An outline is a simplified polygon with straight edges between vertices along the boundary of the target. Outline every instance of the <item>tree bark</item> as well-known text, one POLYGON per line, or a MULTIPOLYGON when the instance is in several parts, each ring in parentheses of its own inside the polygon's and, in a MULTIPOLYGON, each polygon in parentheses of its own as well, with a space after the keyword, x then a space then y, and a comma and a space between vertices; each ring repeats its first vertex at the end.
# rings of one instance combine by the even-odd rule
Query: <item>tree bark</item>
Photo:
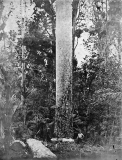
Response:
MULTIPOLYGON (((72 79, 72 1, 70 0, 57 0, 56 3, 56 107, 57 105, 56 110, 56 126, 57 132, 60 130, 62 130, 62 125, 60 124, 62 120, 61 115, 61 113, 65 112, 65 116, 67 117, 65 120, 66 122, 68 117, 70 120, 70 115, 69 113, 71 110, 71 101, 72 79), (58 120, 59 123, 57 123, 58 120), (66 116, 68 116, 69 114, 69 117, 66 116), (65 102, 64 101, 65 98, 65 102), (65 103, 65 107, 64 104, 65 103)), ((71 123, 69 122, 65 123, 68 125, 67 127, 69 128, 69 126, 69 125, 71 125, 66 123, 71 123)), ((68 130, 66 131, 69 132, 68 130)))

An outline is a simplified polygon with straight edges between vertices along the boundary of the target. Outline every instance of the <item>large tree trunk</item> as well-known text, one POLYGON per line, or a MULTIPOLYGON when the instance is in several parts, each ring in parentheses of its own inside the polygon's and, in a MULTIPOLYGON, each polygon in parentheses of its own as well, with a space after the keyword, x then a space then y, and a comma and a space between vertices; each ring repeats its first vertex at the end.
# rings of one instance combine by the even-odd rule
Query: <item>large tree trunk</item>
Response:
POLYGON ((9 78, 7 74, 9 73, 4 69, 2 65, 0 65, 0 70, 4 79, 2 82, 2 83, 4 87, 4 93, 5 93, 4 97, 1 97, 5 99, 5 102, 3 112, 1 116, 2 120, 1 118, 1 133, 4 134, 2 138, 1 139, 3 144, 5 148, 5 152, 6 156, 7 156, 9 149, 10 143, 12 142, 13 138, 11 132, 11 130, 12 116, 14 112, 12 103, 11 102, 11 94, 12 96, 11 90, 11 86, 9 84, 9 78))
POLYGON ((6 98, 5 109, 5 113, 3 119, 4 133, 5 135, 4 140, 4 144, 5 148, 6 156, 8 156, 9 149, 10 143, 11 143, 13 139, 11 131, 12 116, 13 114, 12 109, 12 105, 10 99, 11 91, 10 86, 6 84, 8 82, 5 82, 5 93, 6 97, 4 98, 6 98))
POLYGON ((63 132, 65 132, 65 137, 66 136, 70 135, 68 134, 70 126, 71 114, 71 105, 72 81, 72 1, 70 0, 57 0, 56 3, 56 107, 56 123, 57 135, 60 131, 60 133, 64 134, 63 132), (62 118, 64 117, 61 117, 65 115, 65 119, 62 118), (64 129, 64 125, 68 128, 66 129, 65 127, 64 129))

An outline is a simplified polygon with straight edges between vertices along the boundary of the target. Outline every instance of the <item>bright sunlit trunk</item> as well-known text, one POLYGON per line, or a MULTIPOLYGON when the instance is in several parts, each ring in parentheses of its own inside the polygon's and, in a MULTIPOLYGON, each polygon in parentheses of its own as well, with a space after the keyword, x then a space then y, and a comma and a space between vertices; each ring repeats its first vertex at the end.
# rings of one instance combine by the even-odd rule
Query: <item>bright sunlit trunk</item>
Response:
MULTIPOLYGON (((56 106, 61 108, 64 107, 62 101, 64 95, 68 93, 65 92, 69 91, 70 93, 70 98, 69 98, 71 101, 71 92, 72 86, 71 88, 72 80, 72 1, 70 0, 57 0, 56 3, 56 106)), ((59 113, 59 111, 56 107, 56 124, 55 128, 58 129, 59 127, 61 131, 61 125, 58 123, 57 122, 59 119, 61 113, 59 113)), ((65 109, 67 113, 71 111, 68 110, 71 110, 71 103, 67 101, 66 103, 67 107, 65 105, 65 109)), ((67 125, 69 125, 68 123, 67 125)), ((70 114, 69 115, 70 117, 70 114)))

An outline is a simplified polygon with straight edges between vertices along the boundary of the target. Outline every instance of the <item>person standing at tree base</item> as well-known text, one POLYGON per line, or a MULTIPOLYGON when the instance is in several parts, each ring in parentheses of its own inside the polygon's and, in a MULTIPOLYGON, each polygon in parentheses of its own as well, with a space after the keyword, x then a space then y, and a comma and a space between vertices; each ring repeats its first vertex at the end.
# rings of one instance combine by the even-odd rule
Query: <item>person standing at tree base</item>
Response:
POLYGON ((78 133, 76 140, 77 143, 81 143, 83 138, 84 138, 83 132, 82 134, 80 130, 80 133, 78 133))

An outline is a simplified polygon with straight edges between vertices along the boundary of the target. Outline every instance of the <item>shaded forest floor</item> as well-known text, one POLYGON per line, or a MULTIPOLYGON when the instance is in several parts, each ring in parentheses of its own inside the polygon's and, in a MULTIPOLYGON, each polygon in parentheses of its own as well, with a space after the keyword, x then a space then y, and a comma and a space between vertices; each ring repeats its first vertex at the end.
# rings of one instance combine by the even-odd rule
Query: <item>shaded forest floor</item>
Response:
MULTIPOLYGON (((115 156, 117 155, 122 156, 122 145, 114 145, 114 148, 113 145, 99 146, 101 145, 95 144, 97 145, 92 145, 88 143, 82 142, 78 144, 74 142, 70 143, 71 142, 61 142, 54 144, 56 143, 49 142, 51 143, 47 143, 47 147, 55 154, 57 155, 58 159, 60 159, 73 158, 75 159, 77 157, 94 157, 98 156, 99 157, 101 155, 111 155, 115 156)), ((0 152, 0 156, 1 155, 4 153, 0 152)))
POLYGON ((54 153, 59 157, 63 158, 68 157, 68 158, 73 157, 71 158, 79 156, 83 157, 87 156, 88 157, 96 155, 105 154, 115 155, 119 155, 121 154, 122 156, 122 146, 120 145, 115 145, 113 148, 113 145, 107 146, 109 145, 103 146, 97 145, 93 145, 82 143, 78 144, 74 143, 59 143, 56 145, 55 145, 51 143, 49 143, 47 147, 54 153))

